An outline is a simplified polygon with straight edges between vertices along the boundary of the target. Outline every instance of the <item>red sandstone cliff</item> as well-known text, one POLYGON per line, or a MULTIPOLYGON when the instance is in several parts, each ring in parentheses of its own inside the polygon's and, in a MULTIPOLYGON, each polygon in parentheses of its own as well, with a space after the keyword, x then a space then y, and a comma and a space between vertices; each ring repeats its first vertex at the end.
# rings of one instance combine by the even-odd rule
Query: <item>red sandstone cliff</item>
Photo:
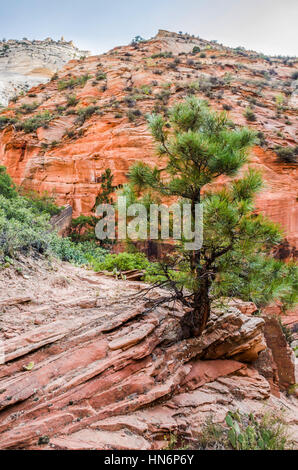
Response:
POLYGON ((229 107, 229 115, 236 123, 250 126, 263 133, 266 143, 252 151, 250 164, 262 170, 267 185, 257 201, 258 208, 283 226, 290 245, 298 246, 297 168, 294 164, 278 163, 273 149, 276 145, 293 146, 297 135, 296 83, 291 77, 297 66, 297 62, 274 59, 266 60, 256 53, 230 49, 205 41, 162 31, 152 40, 140 44, 116 48, 106 54, 70 62, 59 74, 58 78, 32 89, 28 95, 21 97, 0 114, 22 121, 47 110, 51 113, 51 119, 46 128, 41 127, 29 133, 20 130, 17 121, 7 126, 0 132, 0 164, 5 165, 16 183, 36 189, 56 194, 58 203, 72 205, 76 215, 90 211, 99 189, 99 177, 105 168, 110 167, 114 174, 116 184, 124 182, 127 170, 134 161, 139 160, 154 164, 157 160, 145 118, 146 113, 154 111, 166 112, 167 106, 191 93, 208 100, 213 107, 220 110, 229 107), (83 121, 77 122, 79 110, 89 106, 95 106, 94 113, 83 121), (72 87, 62 89, 61 82, 73 79, 88 75, 83 86, 73 82, 72 87), (248 123, 243 114, 248 105, 252 108, 256 117, 255 121, 248 123), (21 105, 36 103, 39 107, 26 114, 19 112, 21 105), (201 47, 201 53, 192 54, 194 46, 201 47), (68 99, 69 94, 78 101, 74 103, 68 99))

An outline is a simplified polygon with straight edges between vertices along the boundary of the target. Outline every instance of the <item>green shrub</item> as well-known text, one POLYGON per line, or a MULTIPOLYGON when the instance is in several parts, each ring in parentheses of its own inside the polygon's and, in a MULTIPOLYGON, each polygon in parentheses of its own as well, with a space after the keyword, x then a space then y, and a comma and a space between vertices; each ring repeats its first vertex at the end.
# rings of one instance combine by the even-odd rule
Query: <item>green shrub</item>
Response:
POLYGON ((6 256, 12 257, 16 256, 18 252, 26 253, 31 249, 44 254, 49 243, 50 229, 49 221, 50 215, 43 213, 38 214, 30 205, 26 199, 19 196, 8 199, 0 195, 0 259, 4 260, 6 256))
POLYGON ((78 109, 78 117, 76 121, 78 124, 82 124, 81 125, 95 113, 98 111, 99 111, 99 107, 97 106, 90 105, 90 106, 83 108, 82 107, 79 111, 78 109))
POLYGON ((71 107, 76 106, 76 105, 78 102, 78 100, 76 96, 74 95, 68 95, 67 98, 67 106, 71 107))
POLYGON ((75 243, 69 238, 62 238, 52 233, 51 239, 49 245, 49 251, 57 257, 64 261, 70 262, 77 265, 89 265, 98 264, 103 262, 108 253, 108 251, 98 246, 95 242, 91 242, 75 243))
POLYGON ((98 72, 96 75, 96 79, 97 81, 106 80, 107 76, 106 73, 102 72, 98 72))
POLYGON ((7 126, 11 124, 13 124, 17 122, 18 121, 14 118, 3 115, 1 116, 0 117, 0 130, 4 129, 7 126))
POLYGON ((201 50, 199 46, 195 46, 192 51, 193 54, 196 54, 200 52, 201 50))
POLYGON ((107 251, 99 247, 97 243, 74 243, 68 238, 60 238, 52 229, 50 223, 50 217, 55 214, 59 213, 62 208, 57 207, 54 203, 54 199, 47 194, 39 195, 31 191, 18 191, 6 171, 5 167, 0 167, 0 264, 6 262, 6 258, 16 258, 20 253, 27 255, 36 253, 44 255, 53 255, 65 261, 72 262, 76 264, 89 264, 90 260, 98 263, 104 261, 107 251))
POLYGON ((64 80, 59 81, 58 84, 58 90, 61 91, 65 90, 66 89, 71 89, 76 87, 79 86, 83 87, 86 83, 91 77, 90 75, 86 74, 84 75, 76 78, 72 78, 66 81, 64 80))
POLYGON ((117 254, 108 254, 103 262, 98 263, 95 259, 91 261, 92 268, 96 271, 107 271, 111 272, 115 271, 123 272, 136 269, 142 270, 148 268, 150 264, 148 260, 143 253, 130 253, 124 252, 117 254))
POLYGON ((39 104, 40 103, 35 102, 33 103, 26 103, 22 104, 22 105, 19 109, 19 111, 23 114, 27 114, 31 113, 36 109, 38 108, 39 104))
POLYGON ((281 416, 267 413, 261 419, 257 419, 251 414, 246 414, 237 412, 228 412, 226 416, 226 426, 214 424, 210 418, 203 427, 202 434, 200 443, 200 447, 206 449, 223 449, 246 450, 284 450, 292 447, 292 443, 289 439, 286 426, 283 424, 281 416))
POLYGON ((4 166, 0 166, 0 196, 4 196, 5 198, 10 199, 16 197, 17 197, 17 193, 16 188, 10 176, 6 173, 6 169, 4 166))
POLYGON ((40 194, 32 190, 25 190, 21 188, 19 190, 20 195, 24 197, 28 202, 32 208, 33 208, 38 212, 42 213, 46 213, 52 216, 59 214, 63 209, 63 207, 60 207, 55 204, 55 198, 46 192, 40 194))
POLYGON ((289 163, 297 163, 298 159, 298 145, 294 147, 276 147, 275 150, 276 153, 280 162, 289 163))
POLYGON ((255 113, 250 109, 252 108, 246 108, 246 111, 245 109, 244 115, 247 121, 253 122, 256 121, 256 117, 255 113))
POLYGON ((51 120, 55 117, 47 110, 45 112, 39 113, 28 119, 24 121, 17 124, 18 130, 22 130, 26 133, 30 133, 36 131, 39 127, 43 127, 46 128, 51 120))

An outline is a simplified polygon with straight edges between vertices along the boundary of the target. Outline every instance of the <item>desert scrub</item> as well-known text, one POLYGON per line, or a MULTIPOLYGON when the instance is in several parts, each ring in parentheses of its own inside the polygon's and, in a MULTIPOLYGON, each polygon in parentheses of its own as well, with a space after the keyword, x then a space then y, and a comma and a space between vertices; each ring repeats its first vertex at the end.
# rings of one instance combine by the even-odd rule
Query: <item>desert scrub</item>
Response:
POLYGON ((76 123, 81 125, 94 114, 98 112, 100 108, 97 106, 90 105, 90 106, 83 108, 79 109, 78 112, 78 117, 76 121, 76 123))
POLYGON ((280 146, 275 148, 275 151, 277 155, 279 161, 283 163, 297 163, 298 161, 298 145, 294 147, 282 147, 280 146))
POLYGON ((62 80, 58 82, 58 90, 61 91, 65 90, 66 89, 71 89, 79 86, 83 87, 91 77, 90 75, 86 74, 84 75, 76 78, 72 78, 68 80, 62 80))
POLYGON ((245 117, 247 121, 252 122, 256 121, 256 116, 254 112, 253 112, 251 108, 246 108, 246 110, 244 112, 244 117, 245 117))
POLYGON ((282 423, 282 416, 271 413, 267 413, 263 417, 258 419, 252 414, 245 414, 237 411, 233 412, 227 412, 225 420, 225 426, 220 424, 215 424, 211 417, 207 420, 202 430, 202 434, 198 447, 202 449, 222 449, 245 450, 284 450, 292 448, 293 444, 289 438, 287 427, 282 423))
POLYGON ((95 259, 90 259, 90 264, 95 271, 107 271, 112 272, 116 270, 118 272, 123 272, 136 269, 141 270, 145 270, 149 267, 150 263, 144 254, 140 253, 130 253, 124 252, 117 254, 108 254, 103 262, 99 262, 95 259))
POLYGON ((17 110, 23 114, 29 114, 33 112, 34 110, 38 108, 39 104, 39 103, 35 101, 36 102, 30 103, 26 103, 22 104, 22 106, 17 110))
POLYGON ((4 129, 5 127, 9 125, 14 124, 18 121, 16 120, 18 119, 3 115, 1 116, 0 117, 0 130, 4 129))
POLYGON ((16 124, 16 126, 18 130, 22 130, 26 133, 30 133, 35 131, 40 127, 42 127, 47 128, 49 123, 55 117, 47 110, 45 111, 37 114, 30 118, 16 124))
POLYGON ((76 95, 68 95, 67 98, 67 105, 68 107, 72 107, 76 106, 79 100, 77 99, 76 95))
POLYGON ((107 77, 106 73, 102 72, 98 72, 96 75, 96 81, 100 81, 108 79, 107 78, 107 77))
POLYGON ((152 59, 159 58, 171 58, 173 57, 173 53, 170 51, 166 51, 164 52, 156 53, 151 56, 152 59))
POLYGON ((140 110, 138 109, 134 109, 136 110, 131 110, 127 112, 127 116, 129 121, 132 122, 134 122, 138 117, 142 116, 142 114, 140 110))

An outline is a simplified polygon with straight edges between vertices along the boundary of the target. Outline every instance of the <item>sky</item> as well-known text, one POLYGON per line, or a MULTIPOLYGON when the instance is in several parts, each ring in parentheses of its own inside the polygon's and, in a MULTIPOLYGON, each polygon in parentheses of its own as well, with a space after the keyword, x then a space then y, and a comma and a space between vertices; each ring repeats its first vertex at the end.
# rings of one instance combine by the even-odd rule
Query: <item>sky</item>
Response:
POLYGON ((137 34, 147 39, 156 35, 158 29, 187 32, 208 40, 215 40, 228 46, 235 47, 240 46, 270 55, 298 55, 298 0, 125 0, 0 0, 0 38, 13 39, 44 39, 49 36, 57 40, 62 36, 67 40, 73 40, 76 46, 83 50, 89 50, 94 54, 109 51, 112 47, 128 44, 137 34))

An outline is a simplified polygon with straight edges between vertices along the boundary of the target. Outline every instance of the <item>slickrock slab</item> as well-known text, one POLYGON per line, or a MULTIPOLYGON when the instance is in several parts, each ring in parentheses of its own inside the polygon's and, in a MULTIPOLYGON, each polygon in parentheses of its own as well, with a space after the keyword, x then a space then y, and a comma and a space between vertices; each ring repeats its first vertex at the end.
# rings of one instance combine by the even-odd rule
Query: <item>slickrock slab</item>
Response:
POLYGON ((31 327, 23 333, 3 342, 5 353, 5 364, 0 365, 0 449, 158 449, 166 446, 165 436, 176 432, 189 442, 197 441, 202 426, 212 414, 216 422, 223 424, 227 411, 239 409, 244 412, 262 414, 268 411, 276 413, 283 409, 291 430, 297 438, 297 402, 295 398, 276 397, 271 394, 270 384, 271 376, 266 368, 259 367, 260 373, 250 364, 267 348, 263 335, 264 319, 244 314, 234 307, 229 306, 222 311, 214 310, 206 330, 200 338, 180 340, 180 319, 183 312, 178 306, 162 306, 148 313, 146 304, 127 298, 127 293, 138 293, 138 284, 97 276, 80 269, 63 265, 64 280, 54 272, 50 275, 44 273, 44 281, 40 281, 40 275, 21 281, 39 295, 33 280, 38 281, 39 292, 48 292, 44 297, 44 305, 55 310, 56 321, 50 321, 46 313, 41 314, 43 305, 41 295, 37 300, 38 316, 44 315, 44 325, 31 327), (43 291, 43 283, 51 285, 51 275, 58 286, 55 298, 47 291, 43 291), (96 306, 85 308, 89 297, 97 300, 96 306), (105 301, 96 295, 99 286, 106 294, 105 301))

